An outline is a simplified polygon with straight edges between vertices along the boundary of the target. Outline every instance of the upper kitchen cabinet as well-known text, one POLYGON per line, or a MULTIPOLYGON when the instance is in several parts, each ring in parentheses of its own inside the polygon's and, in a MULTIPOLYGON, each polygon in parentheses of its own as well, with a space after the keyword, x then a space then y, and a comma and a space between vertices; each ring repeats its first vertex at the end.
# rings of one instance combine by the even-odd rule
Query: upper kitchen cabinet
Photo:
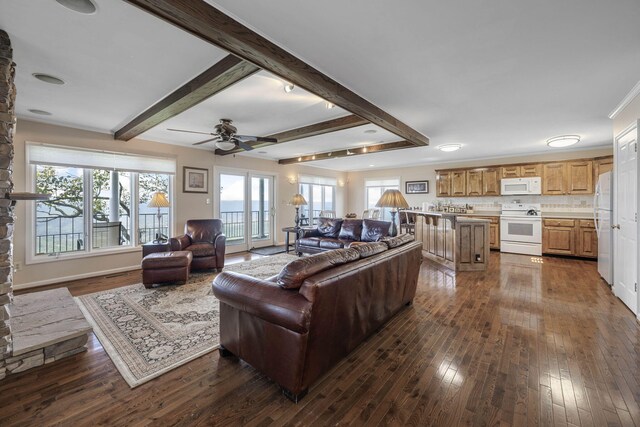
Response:
POLYGON ((483 174, 482 170, 478 169, 479 170, 470 170, 466 172, 466 188, 468 196, 483 196, 483 174))
POLYGON ((489 168, 482 170, 482 194, 486 196, 500 196, 500 168, 489 168))
POLYGON ((567 194, 593 194, 593 163, 590 159, 586 161, 571 161, 567 163, 567 181, 568 185, 567 194))
POLYGON ((607 172, 613 171, 613 157, 611 156, 606 157, 594 159, 593 166, 594 174, 594 178, 593 182, 596 183, 598 179, 600 174, 607 172))
POLYGON ((542 178, 543 184, 543 189, 542 193, 545 195, 561 195, 566 194, 566 166, 567 166, 566 162, 559 162, 555 163, 547 163, 543 165, 543 174, 542 178))
POLYGON ((532 177, 538 177, 542 176, 542 164, 528 164, 526 165, 512 165, 502 166, 502 178, 509 178, 532 177))
POLYGON ((457 170, 451 172, 451 196, 457 196, 455 197, 463 196, 467 196, 466 185, 466 170, 457 170))
POLYGON ((451 197, 451 172, 445 171, 438 171, 436 179, 436 193, 437 197, 451 197))

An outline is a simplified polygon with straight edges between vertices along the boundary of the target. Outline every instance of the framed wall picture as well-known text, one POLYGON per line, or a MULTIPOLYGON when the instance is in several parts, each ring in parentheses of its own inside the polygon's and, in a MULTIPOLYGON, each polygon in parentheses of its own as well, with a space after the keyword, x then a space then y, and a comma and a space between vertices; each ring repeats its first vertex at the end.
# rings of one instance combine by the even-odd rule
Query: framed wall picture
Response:
POLYGON ((209 170, 200 168, 188 167, 184 166, 183 169, 183 193, 208 193, 208 174, 209 170))
POLYGON ((405 181, 405 194, 425 194, 429 193, 429 183, 428 179, 423 181, 405 181))

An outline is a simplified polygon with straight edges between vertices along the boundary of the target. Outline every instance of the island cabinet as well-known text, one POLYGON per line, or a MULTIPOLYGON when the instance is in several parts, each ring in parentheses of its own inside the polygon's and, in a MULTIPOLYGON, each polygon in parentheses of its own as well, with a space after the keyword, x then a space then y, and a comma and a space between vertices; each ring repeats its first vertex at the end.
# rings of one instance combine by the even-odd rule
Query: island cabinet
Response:
POLYGON ((415 232, 415 238, 423 244, 423 257, 456 271, 471 271, 486 270, 489 260, 489 221, 484 219, 458 217, 454 214, 413 211, 416 215, 415 232))
POLYGON ((471 217, 462 215, 464 216, 460 216, 466 218, 471 218, 484 219, 489 221, 489 243, 490 249, 495 250, 500 250, 500 220, 499 216, 475 216, 471 217))

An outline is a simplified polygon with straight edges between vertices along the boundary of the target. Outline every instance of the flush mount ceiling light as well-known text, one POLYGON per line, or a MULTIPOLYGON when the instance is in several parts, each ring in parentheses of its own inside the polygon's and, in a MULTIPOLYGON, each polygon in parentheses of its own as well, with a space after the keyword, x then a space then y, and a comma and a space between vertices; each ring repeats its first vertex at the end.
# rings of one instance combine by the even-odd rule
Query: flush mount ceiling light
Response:
POLYGON ((36 109, 28 109, 28 111, 34 114, 49 116, 53 114, 47 111, 36 109))
POLYGON ((40 73, 35 73, 34 72, 33 77, 43 82, 51 84, 60 85, 64 85, 65 83, 63 80, 57 77, 48 74, 40 73))
POLYGON ((94 14, 96 11, 96 5, 90 0, 56 0, 59 4, 75 12, 83 14, 94 14))
POLYGON ((575 144, 580 141, 580 135, 562 135, 551 138, 547 140, 547 144, 549 147, 558 148, 567 147, 575 144))
POLYGON ((446 152, 451 152, 459 150, 462 146, 461 144, 445 144, 435 147, 441 151, 446 152))
POLYGON ((286 83, 284 87, 284 91, 287 93, 289 93, 293 91, 295 87, 294 85, 290 83, 286 83))

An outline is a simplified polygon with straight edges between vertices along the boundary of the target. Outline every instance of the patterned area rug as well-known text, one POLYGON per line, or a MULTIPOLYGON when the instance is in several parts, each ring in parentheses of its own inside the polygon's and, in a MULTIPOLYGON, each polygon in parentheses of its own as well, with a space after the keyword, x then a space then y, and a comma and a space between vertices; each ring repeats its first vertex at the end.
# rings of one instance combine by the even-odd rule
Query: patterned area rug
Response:
MULTIPOLYGON (((146 289, 142 284, 138 284, 77 297, 76 300, 88 321, 92 324, 95 334, 125 380, 132 388, 144 383, 217 348, 219 344, 219 305, 211 290, 211 283, 217 273, 193 273, 187 284, 146 289)), ((282 254, 227 266, 224 271, 234 271, 260 278, 267 278, 277 274, 289 261, 295 259, 295 255, 282 254)))

